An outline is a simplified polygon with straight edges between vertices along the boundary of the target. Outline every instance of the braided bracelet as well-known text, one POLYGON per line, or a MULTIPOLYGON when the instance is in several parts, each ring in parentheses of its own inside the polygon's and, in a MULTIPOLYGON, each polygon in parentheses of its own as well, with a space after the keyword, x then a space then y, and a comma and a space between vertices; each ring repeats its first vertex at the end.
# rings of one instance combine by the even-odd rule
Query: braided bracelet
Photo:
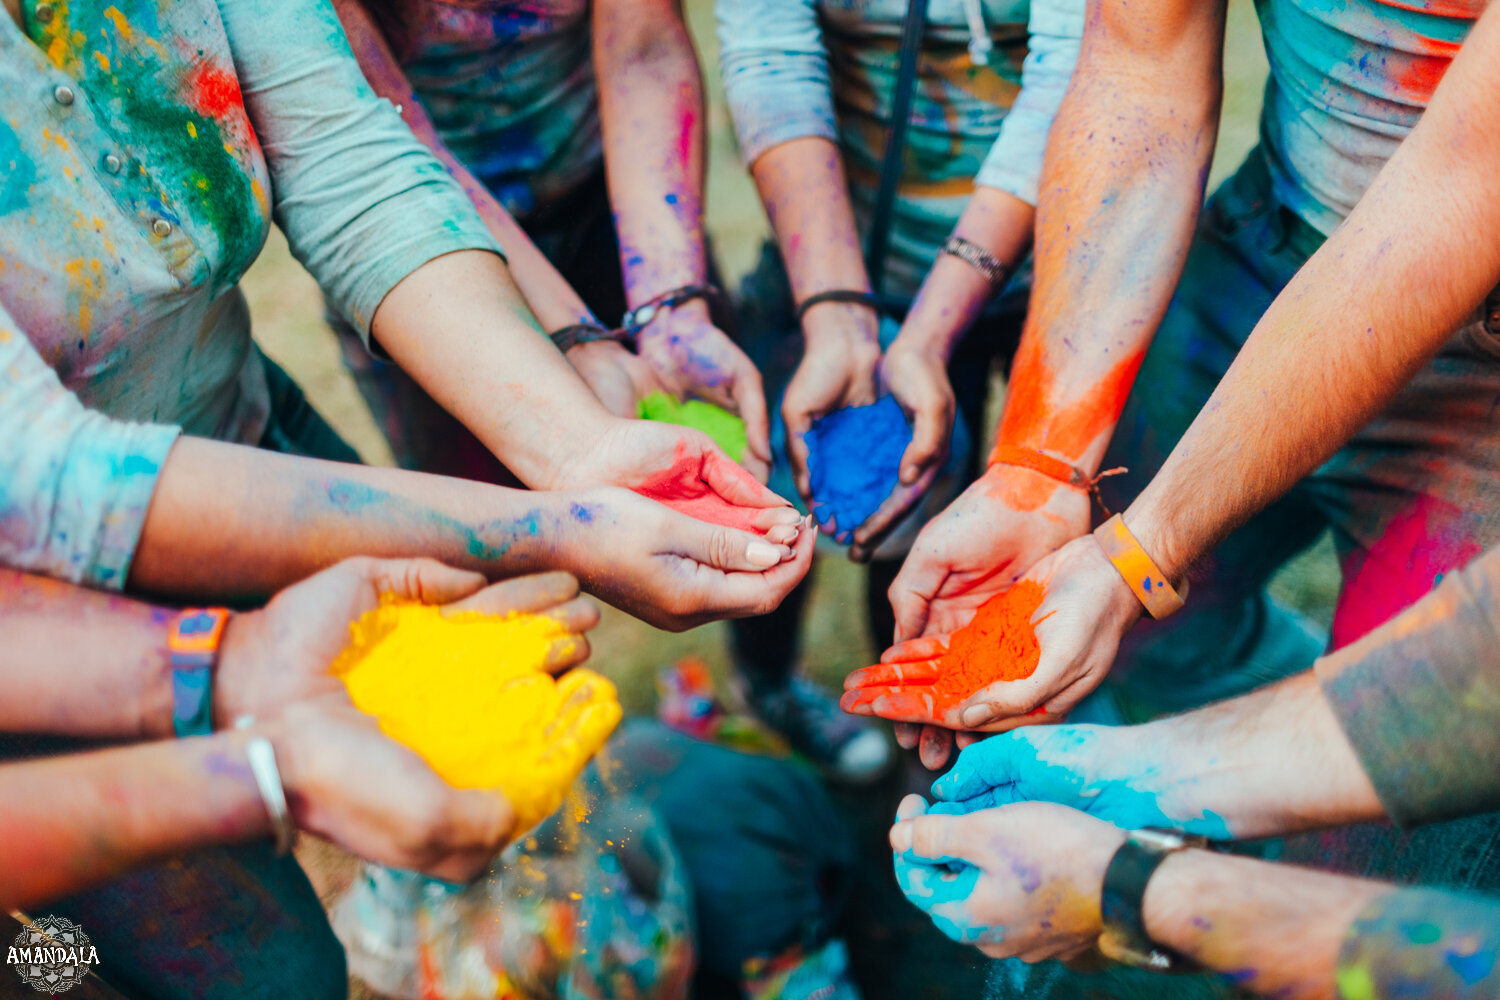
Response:
POLYGON ((597 323, 579 323, 560 328, 548 335, 560 351, 565 354, 573 347, 578 345, 607 340, 617 342, 633 352, 635 348, 635 339, 629 331, 623 329, 611 330, 597 323))
POLYGON ((1066 485, 1085 491, 1096 501, 1106 517, 1111 514, 1103 500, 1099 487, 1100 480, 1127 472, 1126 468, 1120 467, 1104 471, 1091 477, 1081 469, 1034 449, 997 444, 989 457, 988 465, 1002 464, 1026 468, 1066 485))

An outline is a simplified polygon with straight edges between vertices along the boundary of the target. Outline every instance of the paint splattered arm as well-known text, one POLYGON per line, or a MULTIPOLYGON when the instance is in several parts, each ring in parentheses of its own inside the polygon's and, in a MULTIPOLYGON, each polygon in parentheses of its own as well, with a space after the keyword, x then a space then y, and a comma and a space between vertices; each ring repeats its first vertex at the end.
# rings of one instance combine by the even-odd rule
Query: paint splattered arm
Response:
MULTIPOLYGON (((705 283, 708 271, 703 232, 705 109, 700 68, 679 0, 599 0, 593 6, 593 47, 608 184, 619 237, 623 278, 628 304, 635 308, 675 288, 705 283)), ((760 373, 746 355, 712 321, 707 300, 697 298, 658 312, 639 332, 639 351, 669 390, 680 399, 700 398, 739 414, 746 423, 748 464, 764 476, 770 464, 769 423, 760 373)))
MULTIPOLYGON (((539 250, 514 218, 448 149, 410 85, 387 39, 361 0, 334 0, 335 6, 365 78, 377 94, 394 104, 415 137, 433 153, 464 191, 487 228, 506 255, 509 272, 543 329, 552 332, 572 324, 598 322, 573 288, 539 250)), ((575 346, 566 356, 605 405, 618 416, 635 417, 637 398, 659 388, 654 373, 616 342, 602 341, 575 346)))
POLYGON ((1477 23, 1435 93, 1431 105, 1347 219, 1291 281, 1266 312, 1217 389, 1156 476, 1124 516, 1134 533, 1169 578, 1176 578, 1224 536, 1312 471, 1380 410, 1474 312, 1500 280, 1500 245, 1470 236, 1500 226, 1500 206, 1492 196, 1500 147, 1500 17, 1490 10, 1477 23))

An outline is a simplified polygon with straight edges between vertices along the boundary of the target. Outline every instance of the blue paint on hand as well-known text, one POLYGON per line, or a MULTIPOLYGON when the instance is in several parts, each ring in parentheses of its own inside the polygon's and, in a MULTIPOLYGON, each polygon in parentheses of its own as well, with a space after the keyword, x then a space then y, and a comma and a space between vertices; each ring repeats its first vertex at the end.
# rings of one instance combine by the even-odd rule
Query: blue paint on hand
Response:
POLYGON ((808 447, 808 468, 814 504, 813 513, 821 526, 834 526, 836 540, 843 544, 851 540, 855 529, 873 514, 898 485, 900 460, 912 438, 912 429, 896 398, 886 395, 871 405, 839 409, 817 420, 803 437, 808 447))

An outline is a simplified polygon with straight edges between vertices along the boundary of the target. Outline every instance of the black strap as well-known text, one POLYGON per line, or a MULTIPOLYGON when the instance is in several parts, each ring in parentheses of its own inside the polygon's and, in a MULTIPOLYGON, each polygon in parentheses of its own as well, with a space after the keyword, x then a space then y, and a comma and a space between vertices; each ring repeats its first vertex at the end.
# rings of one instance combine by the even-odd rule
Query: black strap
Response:
POLYGON ((866 269, 873 288, 877 294, 882 290, 896 190, 900 179, 905 141, 915 88, 917 65, 922 43, 928 0, 909 0, 902 26, 898 73, 891 109, 891 125, 883 158, 866 253, 866 269))
POLYGON ((795 320, 800 325, 806 312, 816 305, 828 302, 838 302, 865 305, 880 313, 882 307, 879 297, 869 292, 838 289, 816 293, 809 296, 795 307, 795 320))

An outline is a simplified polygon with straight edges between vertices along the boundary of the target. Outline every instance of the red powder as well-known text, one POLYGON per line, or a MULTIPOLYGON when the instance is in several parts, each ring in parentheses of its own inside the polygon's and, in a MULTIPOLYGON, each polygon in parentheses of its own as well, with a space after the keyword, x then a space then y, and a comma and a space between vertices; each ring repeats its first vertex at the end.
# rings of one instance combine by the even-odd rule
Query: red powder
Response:
POLYGON ((723 498, 701 476, 702 456, 679 447, 673 465, 634 489, 638 494, 661 503, 698 520, 761 534, 754 524, 766 508, 736 505, 723 498))
POLYGON ((199 66, 189 81, 193 107, 200 112, 215 119, 222 118, 226 112, 243 106, 242 92, 234 72, 205 63, 199 66))
POLYGON ((984 603, 971 622, 951 635, 948 650, 938 662, 939 672, 934 688, 936 692, 961 701, 993 682, 1025 679, 1033 674, 1039 662, 1039 646, 1031 619, 1043 601, 1044 591, 1040 584, 1031 580, 1023 580, 984 603))

